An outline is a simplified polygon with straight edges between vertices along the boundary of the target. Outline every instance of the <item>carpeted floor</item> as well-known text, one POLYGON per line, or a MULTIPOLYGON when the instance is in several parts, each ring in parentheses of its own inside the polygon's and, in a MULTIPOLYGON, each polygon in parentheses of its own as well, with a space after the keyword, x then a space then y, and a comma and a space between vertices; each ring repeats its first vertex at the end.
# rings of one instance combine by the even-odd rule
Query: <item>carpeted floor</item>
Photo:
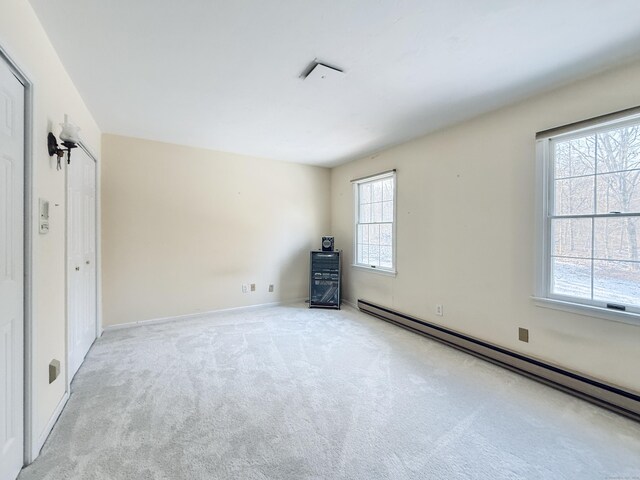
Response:
POLYGON ((71 398, 36 462, 22 471, 19 480, 119 479, 282 479, 640 479, 640 424, 347 307, 340 311, 310 310, 302 304, 212 315, 208 318, 109 331, 96 342, 73 383, 71 398))

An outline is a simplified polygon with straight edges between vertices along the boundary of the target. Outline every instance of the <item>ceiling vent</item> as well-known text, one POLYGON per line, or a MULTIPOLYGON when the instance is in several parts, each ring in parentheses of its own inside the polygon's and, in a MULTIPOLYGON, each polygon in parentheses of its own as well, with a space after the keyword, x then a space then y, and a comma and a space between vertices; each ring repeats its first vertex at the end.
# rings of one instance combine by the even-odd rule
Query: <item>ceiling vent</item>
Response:
POLYGON ((337 77, 341 77, 344 73, 342 69, 319 62, 314 60, 303 72, 300 76, 303 80, 320 80, 333 78, 337 77))

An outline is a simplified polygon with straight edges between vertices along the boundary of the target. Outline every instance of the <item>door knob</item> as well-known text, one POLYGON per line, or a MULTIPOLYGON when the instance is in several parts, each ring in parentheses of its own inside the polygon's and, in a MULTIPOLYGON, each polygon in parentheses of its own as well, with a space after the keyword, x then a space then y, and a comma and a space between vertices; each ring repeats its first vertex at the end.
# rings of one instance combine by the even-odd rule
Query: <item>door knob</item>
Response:
POLYGON ((77 265, 75 268, 76 271, 79 271, 80 269, 79 265, 78 267, 77 265))
POLYGON ((90 264, 90 261, 87 260, 85 263, 88 265, 90 264))

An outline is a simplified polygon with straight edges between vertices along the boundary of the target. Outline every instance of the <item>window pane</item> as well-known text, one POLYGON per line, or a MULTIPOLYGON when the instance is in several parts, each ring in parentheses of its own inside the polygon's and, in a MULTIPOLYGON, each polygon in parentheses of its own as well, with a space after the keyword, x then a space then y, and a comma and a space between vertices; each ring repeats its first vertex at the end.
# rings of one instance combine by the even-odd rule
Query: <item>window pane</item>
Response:
POLYGON ((359 243, 358 245, 357 243, 357 258, 356 263, 363 263, 363 245, 359 243))
POLYGON ((380 249, 380 266, 383 267, 388 268, 392 268, 392 247, 390 246, 381 246, 380 249))
POLYGON ((380 245, 384 245, 391 246, 392 244, 392 228, 393 228, 391 224, 382 224, 384 225, 380 225, 380 245))
POLYGON ((393 180, 391 179, 387 179, 383 181, 383 201, 388 201, 393 200, 393 180))
POLYGON ((609 302, 609 301, 618 302, 630 305, 640 305, 640 265, 636 263, 626 262, 597 261, 594 262, 594 299, 609 302))
POLYGON ((640 212, 640 171, 636 170, 616 173, 610 173, 597 176, 597 191, 598 213, 607 213, 616 212, 631 213, 640 212))
POLYGON ((359 229, 361 229, 361 236, 360 236, 358 241, 362 243, 368 243, 369 241, 369 232, 368 225, 359 225, 359 229))
POLYGON ((632 169, 636 169, 640 167, 640 125, 634 125, 634 126, 619 128, 598 134, 597 171, 599 173, 613 172, 632 169))
POLYGON ((381 202, 382 200, 382 181, 377 181, 372 183, 372 202, 381 202))
POLYGON ((370 204, 360 205, 360 217, 359 222, 362 223, 370 223, 371 221, 371 206, 370 204))
POLYGON ((373 265, 377 266, 380 264, 379 259, 379 255, 380 247, 377 245, 370 245, 369 248, 369 265, 373 265))
POLYGON ((595 257, 597 258, 610 260, 614 259, 619 260, 640 260, 638 257, 640 249, 640 219, 637 217, 628 217, 624 218, 598 218, 594 220, 595 224, 595 257))
POLYGON ((360 185, 359 186, 359 202, 360 204, 364 204, 371 203, 371 184, 362 184, 360 185))
POLYGON ((361 252, 361 263, 364 264, 369 264, 369 246, 366 244, 364 244, 360 247, 362 248, 361 252))
POLYGON ((382 222, 383 215, 382 212, 382 203, 378 202, 372 204, 372 222, 382 222))
POLYGON ((554 294, 591 299, 591 261, 580 259, 552 258, 551 267, 551 292, 554 294))
POLYGON ((570 177, 582 175, 591 175, 595 173, 595 136, 590 136, 557 143, 556 142, 554 153, 554 178, 570 177))
POLYGON ((393 222, 393 202, 391 201, 387 201, 382 204, 383 206, 382 220, 380 221, 387 222, 393 222))
POLYGON ((553 219, 551 224, 552 234, 552 254, 556 256, 561 256, 591 258, 592 252, 592 221, 590 218, 582 219, 553 219))
POLYGON ((594 213, 594 176, 589 176, 555 181, 555 215, 566 215, 589 214, 594 213))
POLYGON ((369 225, 369 244, 374 245, 379 245, 380 241, 380 226, 378 225, 369 225))

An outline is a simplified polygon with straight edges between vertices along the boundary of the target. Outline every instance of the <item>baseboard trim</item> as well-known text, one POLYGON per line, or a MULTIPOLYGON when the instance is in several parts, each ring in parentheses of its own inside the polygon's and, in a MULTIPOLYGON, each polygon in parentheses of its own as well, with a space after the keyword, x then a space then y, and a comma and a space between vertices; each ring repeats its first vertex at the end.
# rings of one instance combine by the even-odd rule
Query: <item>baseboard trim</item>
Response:
POLYGON ((48 422, 44 429, 39 436, 33 448, 31 459, 32 462, 39 456, 40 452, 52 430, 59 418, 70 397, 68 390, 63 396, 53 412, 48 422))
POLYGON ((358 309, 371 315, 428 337, 541 382, 579 397, 640 422, 640 395, 636 393, 605 382, 507 349, 414 317, 368 301, 358 299, 358 309))
POLYGON ((103 332, 137 327, 141 326, 180 321, 198 319, 219 314, 235 311, 252 310, 256 309, 300 303, 306 300, 306 297, 299 298, 275 302, 227 308, 196 313, 150 319, 113 325, 103 326, 103 332))
POLYGON ((357 310, 358 308, 357 304, 351 301, 347 300, 343 298, 342 301, 342 302, 347 304, 349 306, 357 310))

